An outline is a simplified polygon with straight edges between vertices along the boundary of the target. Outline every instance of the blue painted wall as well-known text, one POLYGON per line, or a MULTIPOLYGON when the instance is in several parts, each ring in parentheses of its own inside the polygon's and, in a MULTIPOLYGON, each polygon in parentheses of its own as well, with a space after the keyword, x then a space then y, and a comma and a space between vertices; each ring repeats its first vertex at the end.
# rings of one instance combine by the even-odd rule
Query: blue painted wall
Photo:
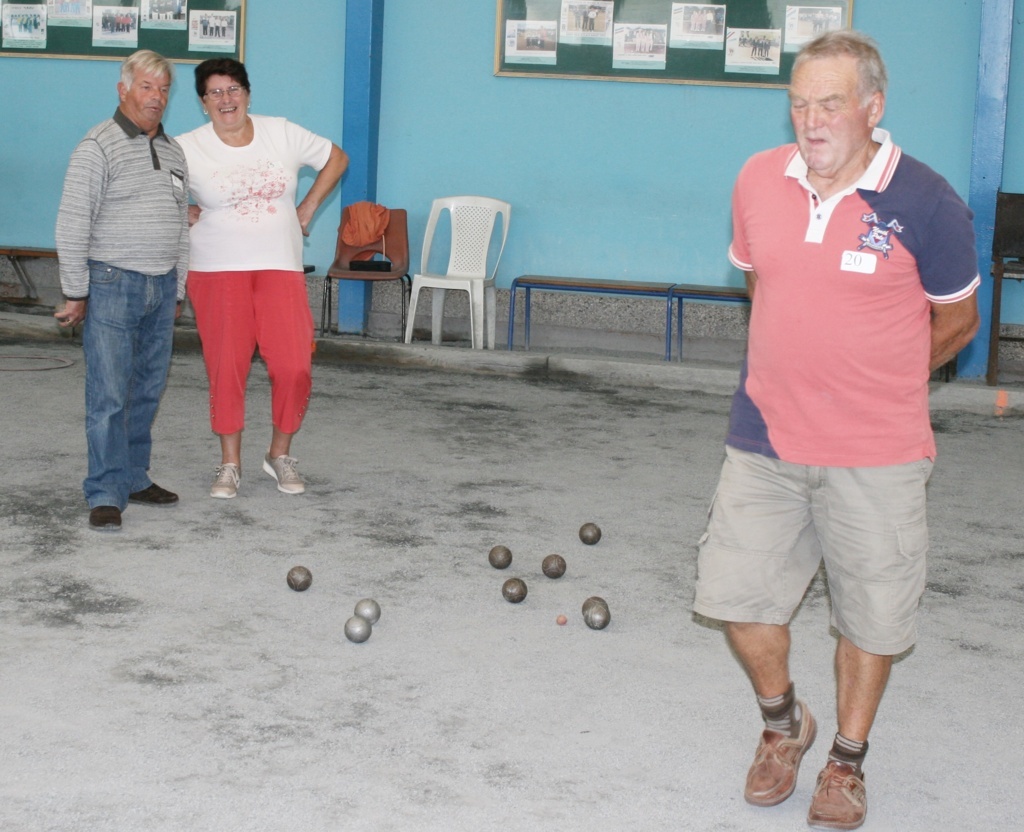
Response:
MULTIPOLYGON (((414 265, 431 199, 447 193, 482 193, 510 200, 515 218, 498 282, 505 287, 517 273, 536 272, 740 284, 742 278, 724 260, 729 237, 728 196, 735 173, 752 151, 791 140, 783 90, 493 77, 495 0, 387 0, 385 16, 378 201, 409 208, 414 265)), ((854 24, 879 40, 893 81, 884 125, 907 152, 938 169, 965 198, 968 193, 980 15, 978 0, 901 0, 897 16, 888 0, 854 0, 854 24)), ((19 244, 50 245, 66 158, 84 130, 114 109, 117 63, 3 57, 0 70, 5 116, 0 122, 0 239, 19 244)), ((253 82, 253 112, 284 115, 339 142, 342 131, 345 3, 338 0, 296 0, 303 14, 281 16, 261 3, 249 3, 246 60, 253 82)), ((1024 191, 1024 107, 1019 102, 1024 48, 1018 48, 1013 66, 1004 188, 1024 191)), ((316 219, 305 259, 323 270, 330 261, 343 195, 335 195, 316 219)), ((203 117, 191 88, 191 66, 183 66, 167 117, 167 128, 178 133, 201 124, 203 117)), ((1024 323, 1024 301, 1010 286, 1003 320, 1024 323)))
MULTIPOLYGON (((743 279, 724 259, 730 236, 728 205, 733 177, 753 151, 791 140, 785 94, 782 90, 493 77, 494 3, 447 0, 418 3, 387 2, 378 199, 409 207, 412 240, 419 239, 431 198, 447 193, 483 193, 511 201, 514 220, 498 284, 507 285, 519 273, 580 274, 602 277, 741 284, 743 279)), ((876 36, 890 65, 893 85, 884 123, 907 152, 936 167, 967 198, 980 19, 977 0, 901 0, 898 16, 884 0, 855 0, 854 25, 876 36)))

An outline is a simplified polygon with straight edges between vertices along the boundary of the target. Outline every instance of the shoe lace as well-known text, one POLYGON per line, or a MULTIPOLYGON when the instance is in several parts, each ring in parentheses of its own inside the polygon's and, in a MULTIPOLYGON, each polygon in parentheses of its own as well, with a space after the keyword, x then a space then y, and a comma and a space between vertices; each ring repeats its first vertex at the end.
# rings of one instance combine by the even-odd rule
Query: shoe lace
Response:
POLYGON ((799 739, 787 737, 776 732, 766 730, 760 743, 755 756, 755 764, 763 764, 767 759, 772 758, 789 763, 794 756, 801 752, 803 746, 799 739))
POLYGON ((278 465, 280 469, 280 475, 283 480, 299 480, 297 465, 297 459, 285 455, 274 460, 278 465))
POLYGON ((216 468, 215 475, 215 484, 237 484, 238 475, 236 467, 232 464, 222 464, 216 468))
POLYGON ((859 804, 863 803, 866 792, 864 784, 862 779, 863 775, 858 776, 858 772, 847 766, 829 765, 817 790, 826 793, 834 789, 838 791, 852 802, 859 804))

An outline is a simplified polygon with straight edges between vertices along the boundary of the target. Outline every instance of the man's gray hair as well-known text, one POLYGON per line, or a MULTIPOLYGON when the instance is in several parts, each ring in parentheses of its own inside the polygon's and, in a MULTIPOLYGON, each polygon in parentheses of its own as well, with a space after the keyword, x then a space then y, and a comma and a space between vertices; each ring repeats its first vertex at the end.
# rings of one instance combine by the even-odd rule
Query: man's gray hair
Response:
POLYGON ((137 50, 122 63, 120 79, 126 89, 130 89, 137 75, 142 74, 163 75, 167 77, 168 81, 174 81, 174 71, 173 64, 165 57, 151 50, 137 50))
POLYGON ((863 33, 852 30, 837 30, 824 33, 807 43, 799 52, 792 67, 793 74, 806 62, 814 59, 844 56, 849 56, 857 60, 858 76, 858 91, 863 103, 877 92, 885 94, 887 86, 887 71, 877 46, 873 39, 863 33))

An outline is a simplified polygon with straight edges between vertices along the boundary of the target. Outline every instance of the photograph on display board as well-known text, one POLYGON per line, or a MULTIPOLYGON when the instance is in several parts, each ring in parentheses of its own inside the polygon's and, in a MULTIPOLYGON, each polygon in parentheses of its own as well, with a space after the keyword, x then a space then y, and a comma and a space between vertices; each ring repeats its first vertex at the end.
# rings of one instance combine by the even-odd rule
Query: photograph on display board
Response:
POLYGON ((803 6, 794 5, 786 7, 784 52, 798 52, 803 45, 819 35, 829 31, 834 31, 843 28, 843 9, 837 6, 803 6))
POLYGON ((724 39, 726 24, 726 6, 720 5, 681 3, 673 3, 671 13, 671 32, 669 46, 675 48, 724 49, 724 39))
POLYGON ((47 40, 46 6, 14 3, 4 3, 0 15, 2 22, 2 42, 4 47, 12 47, 28 49, 45 49, 47 40))
POLYGON ((614 27, 613 68, 627 68, 651 70, 664 69, 667 47, 667 25, 616 23, 614 27))
MULTIPOLYGON (((121 61, 137 49, 153 50, 173 61, 198 63, 214 54, 244 60, 245 25, 247 0, 17 0, 0 0, 0 63, 5 57, 64 58, 121 61)), ((561 0, 547 0, 556 6, 561 0)))
POLYGON ((506 60, 515 63, 530 63, 555 64, 557 60, 558 32, 558 21, 538 21, 510 20, 506 26, 505 43, 506 60))
POLYGON ((207 10, 191 10, 189 14, 189 49, 193 51, 220 52, 231 53, 235 51, 236 33, 236 12, 215 12, 207 10))
POLYGON ((782 29, 738 29, 727 28, 726 37, 725 71, 778 75, 780 66, 782 29))
POLYGON ((47 0, 47 11, 48 25, 56 26, 90 27, 92 23, 92 0, 47 0))
POLYGON ((93 5, 93 14, 92 41, 93 46, 131 48, 138 48, 138 11, 137 7, 113 6, 101 6, 93 5))
POLYGON ((498 0, 494 36, 494 75, 639 82, 785 88, 790 82, 793 64, 800 48, 820 33, 853 27, 854 0, 498 0), (539 37, 532 27, 543 26, 555 17, 558 23, 558 47, 545 48, 546 37, 539 37))
POLYGON ((592 44, 612 46, 612 27, 614 12, 614 0, 592 0, 588 2, 579 2, 579 0, 562 0, 561 13, 560 42, 564 43, 577 44, 592 44))
POLYGON ((177 29, 184 30, 187 26, 187 20, 188 4, 187 0, 141 0, 141 28, 166 29, 177 29))

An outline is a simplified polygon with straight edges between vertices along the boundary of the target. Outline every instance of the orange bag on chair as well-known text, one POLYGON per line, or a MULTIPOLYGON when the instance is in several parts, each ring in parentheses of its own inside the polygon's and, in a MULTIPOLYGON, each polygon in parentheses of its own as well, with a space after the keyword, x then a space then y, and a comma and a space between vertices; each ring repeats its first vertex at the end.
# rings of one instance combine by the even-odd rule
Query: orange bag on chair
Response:
POLYGON ((367 201, 361 201, 348 206, 348 215, 341 234, 343 242, 351 246, 366 246, 382 238, 390 220, 390 210, 384 206, 367 201))

